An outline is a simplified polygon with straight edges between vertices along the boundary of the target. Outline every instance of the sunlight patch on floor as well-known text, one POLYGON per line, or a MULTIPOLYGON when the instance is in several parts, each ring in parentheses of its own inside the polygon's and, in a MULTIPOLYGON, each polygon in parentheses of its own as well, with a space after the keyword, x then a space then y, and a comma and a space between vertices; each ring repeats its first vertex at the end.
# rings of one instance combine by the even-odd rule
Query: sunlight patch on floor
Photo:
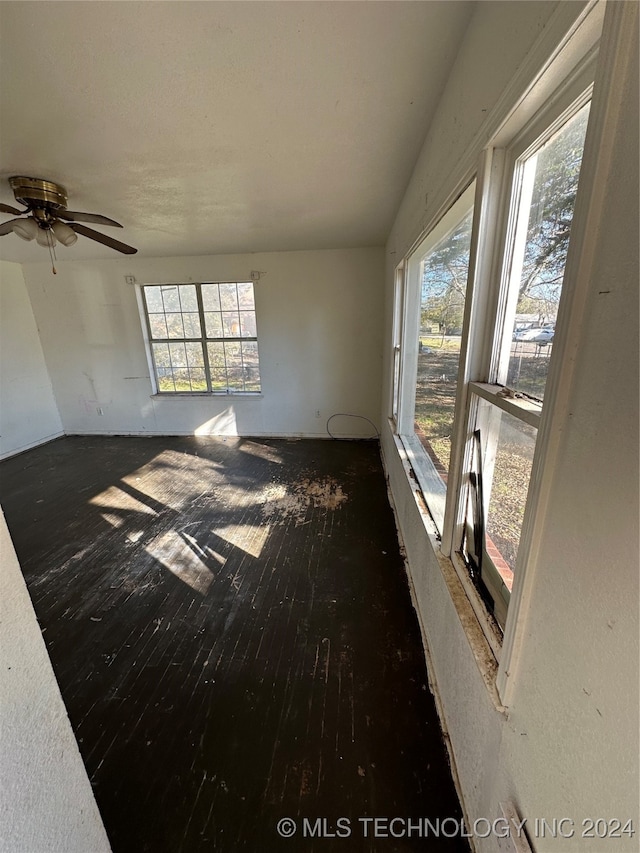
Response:
POLYGON ((270 531, 270 525, 259 525, 238 524, 234 525, 217 527, 214 530, 215 534, 230 544, 242 550, 255 558, 259 558, 270 531))
MULTIPOLYGON (((96 506, 119 511, 142 513, 156 515, 156 511, 141 501, 116 486, 110 486, 104 491, 95 496, 89 500, 90 504, 96 506)), ((124 517, 115 513, 107 513, 101 513, 105 519, 114 526, 120 526, 124 517), (119 524, 111 520, 118 518, 119 524)))
POLYGON ((170 530, 161 534, 146 546, 146 552, 165 567, 170 572, 201 595, 206 595, 214 578, 212 573, 201 557, 194 550, 191 543, 177 531, 170 530))

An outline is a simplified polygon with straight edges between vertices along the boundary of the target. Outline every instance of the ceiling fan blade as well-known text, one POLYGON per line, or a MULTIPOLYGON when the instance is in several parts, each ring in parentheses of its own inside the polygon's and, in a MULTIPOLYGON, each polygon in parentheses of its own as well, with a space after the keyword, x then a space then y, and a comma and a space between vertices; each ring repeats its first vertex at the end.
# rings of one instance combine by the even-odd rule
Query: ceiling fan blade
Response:
POLYGON ((28 211, 21 211, 9 205, 0 202, 0 211, 16 215, 20 215, 28 211))
POLYGON ((13 230, 13 223, 20 221, 25 221, 21 219, 14 219, 16 218, 9 220, 0 224, 0 236, 2 236, 11 233, 13 230))
POLYGON ((121 224, 107 217, 101 215, 81 212, 71 211, 64 209, 59 209, 55 211, 55 217, 65 220, 75 222, 88 222, 94 224, 99 224, 122 228, 121 224))
POLYGON ((138 250, 130 246, 101 233, 80 224, 73 223, 69 226, 79 234, 101 243, 122 253, 127 254, 135 254, 138 250))

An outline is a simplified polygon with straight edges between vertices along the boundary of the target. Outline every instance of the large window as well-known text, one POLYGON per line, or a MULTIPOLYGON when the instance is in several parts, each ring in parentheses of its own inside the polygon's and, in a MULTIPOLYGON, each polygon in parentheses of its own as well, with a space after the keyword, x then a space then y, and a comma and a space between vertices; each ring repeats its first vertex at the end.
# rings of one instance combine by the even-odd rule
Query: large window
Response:
POLYGON ((149 343, 158 393, 256 393, 261 391, 253 282, 226 282, 222 283, 144 285, 142 291, 149 343))
POLYGON ((440 224, 416 252, 414 260, 418 265, 420 295, 418 360, 415 390, 415 431, 442 478, 448 473, 454 414, 468 271, 475 184, 472 184, 440 224))
POLYGON ((508 221, 502 267, 502 283, 496 308, 489 384, 471 382, 469 434, 476 446, 470 453, 465 485, 466 515, 462 530, 461 552, 482 592, 486 592, 490 607, 499 624, 504 627, 516 569, 518 552, 561 294, 589 110, 589 104, 576 105, 534 139, 522 152, 514 151, 508 221))
POLYGON ((394 340, 394 385, 393 408, 397 430, 436 527, 444 554, 451 557, 498 654, 516 574, 521 571, 519 554, 530 494, 546 388, 554 351, 558 316, 562 311, 564 274, 589 113, 590 89, 581 72, 514 135, 510 146, 483 151, 478 180, 471 183, 403 262, 405 289, 397 288, 396 299, 403 298, 402 325, 396 304, 396 329, 401 329, 401 342, 394 340))
MULTIPOLYGON (((402 345, 393 350, 396 361, 394 377, 398 390, 394 395, 396 423, 412 466, 439 532, 442 532, 455 410, 459 387, 458 377, 462 343, 475 187, 474 180, 409 256, 406 266, 403 322, 395 324, 402 334, 402 345)), ((396 293, 396 300, 404 295, 400 288, 396 293)))

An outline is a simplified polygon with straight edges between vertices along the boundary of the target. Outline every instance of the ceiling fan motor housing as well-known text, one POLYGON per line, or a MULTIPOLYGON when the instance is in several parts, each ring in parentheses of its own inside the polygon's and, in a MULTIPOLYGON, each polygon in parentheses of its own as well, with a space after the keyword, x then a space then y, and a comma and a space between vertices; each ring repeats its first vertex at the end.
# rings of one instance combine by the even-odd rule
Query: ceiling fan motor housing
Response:
POLYGON ((1 202, 0 207, 1 212, 24 217, 0 223, 0 237, 12 232, 25 240, 36 239, 40 245, 52 247, 59 241, 66 247, 76 242, 78 233, 124 254, 135 254, 137 249, 82 224, 86 222, 113 227, 122 228, 120 223, 103 215, 67 210, 67 190, 61 185, 45 179, 22 176, 11 176, 8 181, 17 202, 25 206, 26 210, 20 211, 1 202), (34 223, 37 227, 34 232, 34 223))
POLYGON ((67 192, 63 186, 43 179, 20 176, 9 177, 9 183, 17 201, 30 209, 39 208, 54 210, 67 208, 67 192))

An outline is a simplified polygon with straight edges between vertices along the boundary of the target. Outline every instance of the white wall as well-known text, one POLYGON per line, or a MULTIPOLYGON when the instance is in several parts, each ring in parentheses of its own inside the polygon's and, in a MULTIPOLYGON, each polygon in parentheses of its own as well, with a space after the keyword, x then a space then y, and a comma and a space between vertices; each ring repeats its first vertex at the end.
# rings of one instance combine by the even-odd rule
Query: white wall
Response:
POLYGON ((53 395, 51 383, 47 370, 37 329, 23 277, 22 268, 18 264, 0 261, 0 386, 2 398, 0 408, 0 458, 19 452, 62 434, 62 425, 53 395))
MULTIPOLYGON (((612 103, 608 115, 598 115, 603 144, 591 161, 598 175, 591 207, 586 216, 584 251, 595 260, 588 272, 583 320, 573 331, 575 366, 553 424, 555 441, 531 566, 532 588, 521 613, 521 645, 513 660, 508 714, 502 713, 486 683, 495 680, 495 670, 475 659, 483 653, 477 625, 452 570, 436 556, 437 543, 430 539, 386 418, 382 436, 384 455, 432 665, 468 819, 497 818, 500 802, 512 800, 531 827, 535 818, 572 818, 576 823, 574 838, 531 838, 535 851, 638 851, 638 837, 606 840, 581 838, 583 818, 633 819, 638 830, 638 140, 638 17, 621 28, 631 44, 608 42, 601 52, 596 91, 612 103)), ((455 162, 463 162, 469 149, 484 147, 477 119, 478 104, 491 108, 529 53, 536 30, 548 44, 563 37, 568 11, 579 14, 579 4, 565 4, 559 13, 519 3, 480 4, 388 243, 386 353, 391 351, 393 269, 444 197, 425 203, 424 187, 441 187, 443 174, 457 181, 455 162), (539 22, 547 14, 546 30, 517 28, 530 15, 539 22), (460 84, 465 72, 470 77, 467 89, 460 84)), ((388 417, 390 358, 386 358, 382 418, 388 417)), ((476 839, 478 851, 495 851, 496 838, 476 839)))
POLYGON ((2 651, 0 686, 2 717, 2 736, 0 750, 0 774, 2 779, 0 803, 0 852, 9 853, 108 853, 110 847, 72 730, 3 516, 0 511, 0 647, 2 651))
MULTIPOLYGON (((55 277, 48 262, 26 264, 23 268, 65 433, 231 434, 326 436, 326 419, 335 412, 353 413, 377 421, 380 408, 383 312, 383 249, 365 249, 152 259, 114 257, 110 262, 58 262, 55 277), (134 287, 125 283, 125 275, 133 275, 138 283, 248 280, 252 269, 263 273, 255 288, 262 387, 261 397, 152 397, 150 381, 134 287)), ((372 427, 363 420, 342 418, 332 421, 331 431, 343 435, 372 435, 372 427)))
POLYGON ((568 22, 578 16, 584 4, 582 0, 571 3, 506 1, 502 0, 482 0, 470 23, 405 194, 387 242, 387 256, 396 264, 420 235, 445 195, 453 189, 452 185, 460 176, 460 167, 470 150, 473 154, 486 144, 486 122, 537 39, 543 37, 555 15, 568 22))

